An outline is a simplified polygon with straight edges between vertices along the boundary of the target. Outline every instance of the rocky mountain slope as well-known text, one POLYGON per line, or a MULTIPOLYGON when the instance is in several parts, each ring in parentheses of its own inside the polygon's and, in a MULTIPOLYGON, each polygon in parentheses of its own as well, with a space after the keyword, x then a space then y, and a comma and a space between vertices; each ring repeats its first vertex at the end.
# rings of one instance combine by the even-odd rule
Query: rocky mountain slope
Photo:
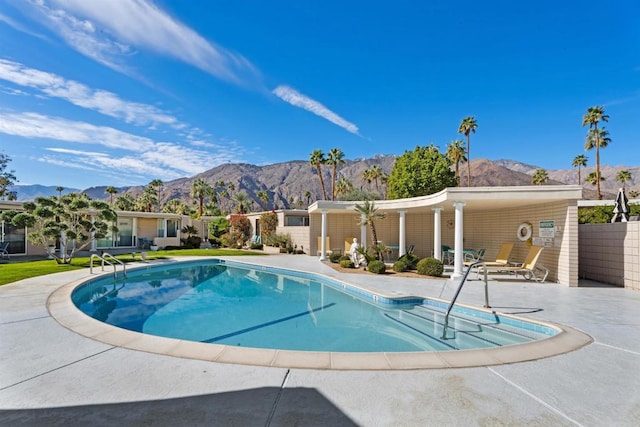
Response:
MULTIPOLYGON (((304 194, 308 191, 311 193, 310 202, 322 198, 321 188, 316 169, 310 166, 308 162, 300 160, 261 166, 246 164, 226 164, 218 166, 195 176, 165 182, 161 195, 163 203, 175 197, 189 203, 193 200, 189 195, 192 182, 197 179, 202 178, 213 184, 219 181, 234 185, 235 189, 232 193, 243 191, 255 202, 254 209, 265 210, 277 208, 291 208, 301 206, 297 201, 302 201, 302 206, 306 207, 307 201, 304 194), (264 204, 257 195, 259 191, 267 191, 270 200, 264 204)), ((511 160, 498 160, 474 159, 471 163, 472 186, 520 186, 531 185, 531 177, 538 167, 511 160)), ((364 170, 378 164, 384 172, 390 173, 396 157, 389 155, 364 159, 348 160, 339 169, 339 175, 347 178, 358 188, 375 190, 375 185, 363 181, 362 177, 364 170)), ((626 188, 640 189, 640 167, 613 166, 603 165, 601 171, 606 180, 601 183, 604 198, 613 198, 620 184, 615 181, 616 174, 623 169, 630 170, 633 180, 626 183, 626 188)), ((30 186, 18 186, 13 187, 18 193, 19 200, 31 200, 38 195, 57 195, 56 187, 30 186)), ((577 169, 566 170, 547 170, 550 180, 548 184, 577 184, 577 169)), ((107 186, 101 186, 82 190, 91 197, 97 199, 108 199, 109 195, 105 193, 107 186)), ((120 187, 117 194, 129 193, 135 197, 142 192, 144 186, 120 187)), ((322 167, 327 196, 330 197, 331 185, 331 170, 327 167, 322 167)), ((585 199, 595 199, 595 187, 590 184, 583 183, 585 199)), ((582 181, 594 168, 588 167, 581 170, 582 181)), ((466 183, 466 167, 461 167, 462 183, 466 183)))

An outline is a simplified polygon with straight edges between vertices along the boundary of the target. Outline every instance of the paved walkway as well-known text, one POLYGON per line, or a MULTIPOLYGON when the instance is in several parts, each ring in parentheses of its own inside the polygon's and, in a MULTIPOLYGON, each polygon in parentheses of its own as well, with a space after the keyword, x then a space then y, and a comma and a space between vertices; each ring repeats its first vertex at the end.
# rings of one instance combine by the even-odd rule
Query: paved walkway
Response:
MULTIPOLYGON (((46 298, 62 285, 88 276, 88 271, 82 270, 26 280, 0 287, 0 425, 207 425, 274 426, 307 425, 418 426, 443 425, 638 426, 640 413, 640 293, 589 283, 578 289, 556 284, 492 280, 490 284, 491 305, 498 311, 564 324, 590 334, 595 342, 579 350, 535 361, 488 367, 398 371, 343 371, 292 369, 226 364, 159 355, 113 346, 84 337, 61 326, 47 311, 46 298)), ((365 274, 341 274, 310 256, 276 255, 265 257, 245 257, 237 260, 317 272, 387 293, 391 291, 450 299, 457 285, 454 281, 403 278, 365 274)), ((468 282, 460 297, 460 302, 482 306, 484 296, 482 282, 468 282)))

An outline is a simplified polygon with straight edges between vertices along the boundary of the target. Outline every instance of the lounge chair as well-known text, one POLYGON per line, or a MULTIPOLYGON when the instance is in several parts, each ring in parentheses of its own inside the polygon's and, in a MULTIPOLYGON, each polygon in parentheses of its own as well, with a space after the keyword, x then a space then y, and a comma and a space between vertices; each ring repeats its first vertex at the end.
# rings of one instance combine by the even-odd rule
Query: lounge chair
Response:
POLYGON ((9 244, 11 242, 2 242, 4 243, 0 243, 0 257, 8 259, 10 255, 9 254, 8 250, 9 244))
MULTIPOLYGON (((512 242, 508 242, 502 244, 500 248, 496 257, 495 261, 486 261, 485 265, 490 267, 493 266, 509 266, 509 258, 514 245, 512 242)), ((465 262, 465 265, 468 266, 474 262, 478 262, 469 260, 465 262)))
POLYGON ((472 252, 467 252, 466 250, 463 254, 464 258, 464 264, 467 265, 471 264, 475 262, 482 261, 486 250, 482 248, 476 251, 472 252))
POLYGON ((539 256, 544 248, 540 246, 531 246, 531 247, 524 261, 521 265, 480 265, 477 269, 478 276, 486 271, 488 273, 512 273, 516 275, 520 274, 527 280, 533 279, 537 281, 544 282, 549 272, 546 268, 538 264, 539 256), (536 276, 535 271, 540 269, 545 275, 540 279, 536 276))

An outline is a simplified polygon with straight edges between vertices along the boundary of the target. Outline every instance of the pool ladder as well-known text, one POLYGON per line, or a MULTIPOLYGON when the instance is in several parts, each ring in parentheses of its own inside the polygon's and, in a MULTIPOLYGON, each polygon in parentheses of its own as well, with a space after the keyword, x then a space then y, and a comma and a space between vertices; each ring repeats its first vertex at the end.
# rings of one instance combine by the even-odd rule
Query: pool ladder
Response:
POLYGON ((114 267, 114 279, 117 273, 117 268, 116 263, 123 266, 123 273, 126 278, 126 265, 121 261, 116 258, 112 255, 106 252, 103 252, 102 255, 92 254, 90 258, 90 273, 93 274, 93 261, 95 257, 101 260, 101 268, 103 272, 105 263, 114 267), (116 262, 114 263, 106 259, 109 258, 116 262))
MULTIPOLYGON (((485 264, 482 260, 474 263, 470 264, 461 280, 459 285, 448 307, 445 315, 442 339, 446 339, 446 335, 450 313, 461 291, 463 286, 469 275, 472 269, 485 264)), ((491 308, 489 304, 488 283, 488 279, 487 270, 488 269, 484 268, 484 277, 485 303, 484 308, 491 308)))

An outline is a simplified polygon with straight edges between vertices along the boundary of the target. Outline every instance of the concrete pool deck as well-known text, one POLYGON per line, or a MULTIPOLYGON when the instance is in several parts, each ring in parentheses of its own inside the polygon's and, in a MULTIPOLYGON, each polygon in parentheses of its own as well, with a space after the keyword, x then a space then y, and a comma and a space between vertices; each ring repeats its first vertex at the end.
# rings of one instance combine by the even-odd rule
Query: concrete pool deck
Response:
MULTIPOLYGON (((61 325, 50 314, 46 306, 49 296, 64 285, 90 276, 87 269, 29 279, 0 287, 0 425, 142 425, 352 425, 375 426, 398 425, 582 425, 587 426, 638 425, 640 412, 640 293, 586 282, 579 288, 517 280, 490 280, 490 303, 496 311, 569 326, 592 336, 593 342, 575 351, 533 361, 483 367, 405 370, 319 370, 220 363, 151 353, 120 347, 85 337, 61 325)), ((375 291, 450 299, 455 291, 457 281, 340 273, 311 256, 274 255, 270 256, 231 258, 239 261, 321 273, 375 291)), ((482 306, 485 297, 482 282, 469 281, 460 295, 459 303, 482 306)))

